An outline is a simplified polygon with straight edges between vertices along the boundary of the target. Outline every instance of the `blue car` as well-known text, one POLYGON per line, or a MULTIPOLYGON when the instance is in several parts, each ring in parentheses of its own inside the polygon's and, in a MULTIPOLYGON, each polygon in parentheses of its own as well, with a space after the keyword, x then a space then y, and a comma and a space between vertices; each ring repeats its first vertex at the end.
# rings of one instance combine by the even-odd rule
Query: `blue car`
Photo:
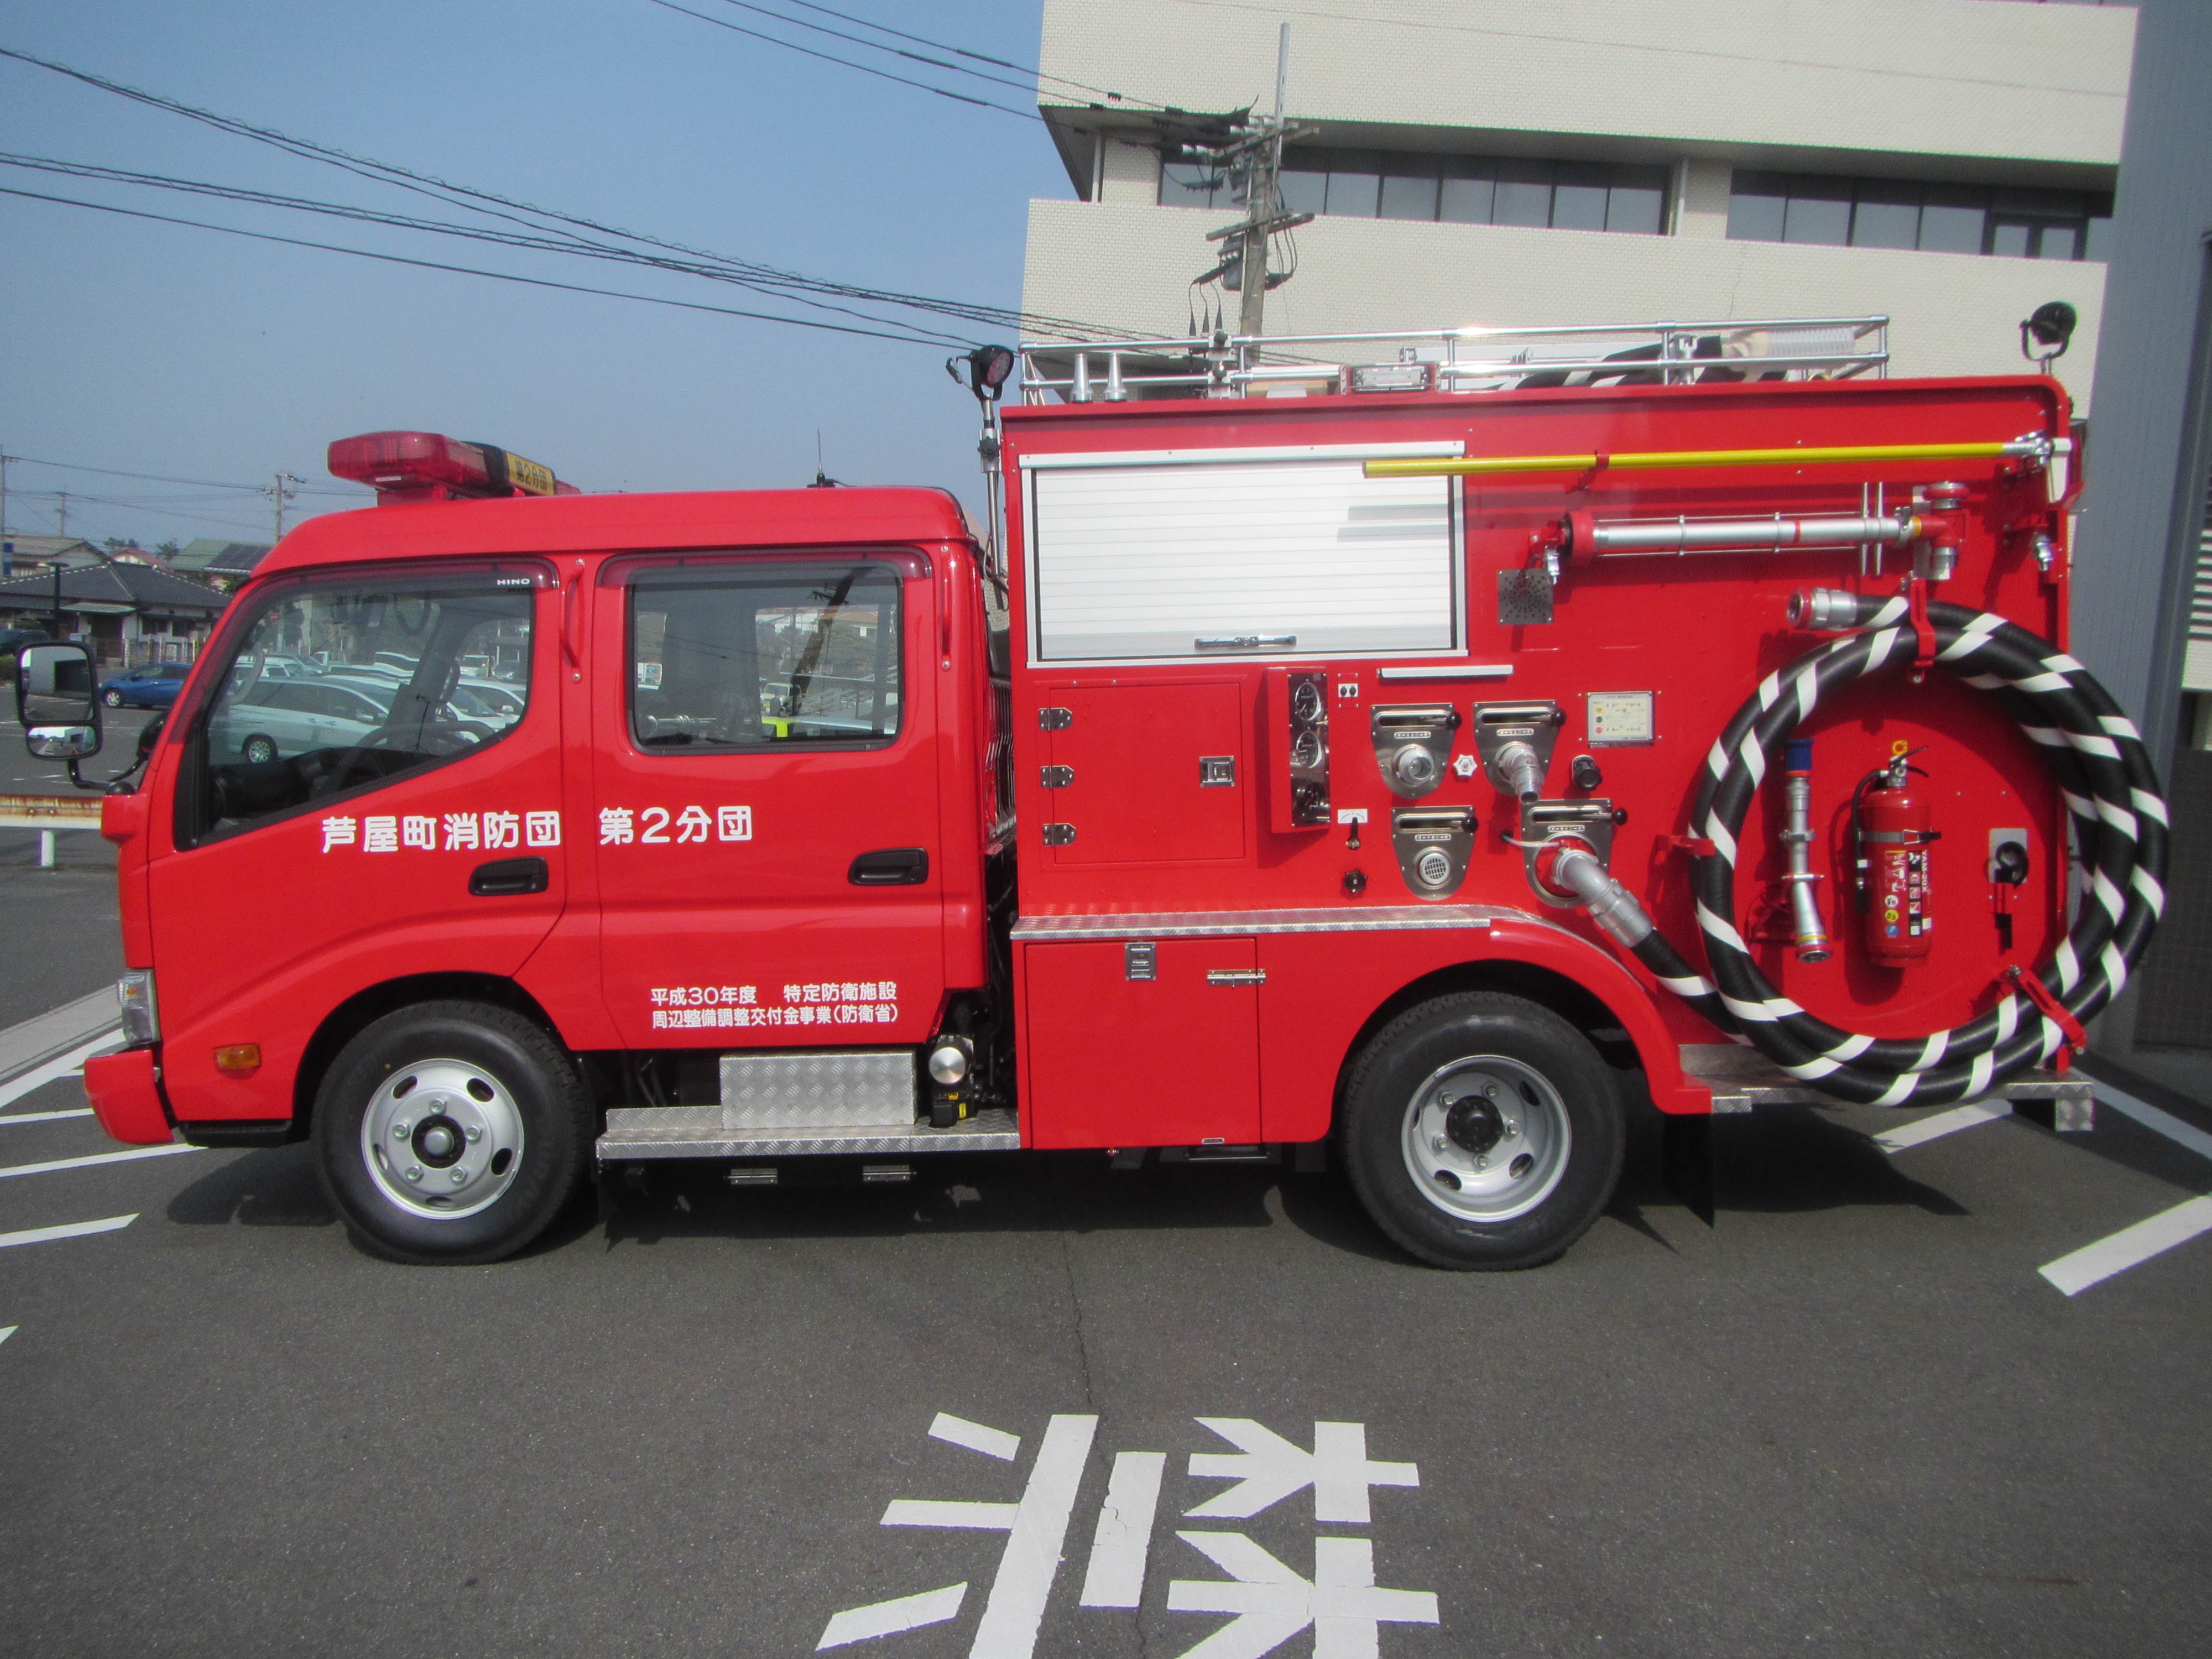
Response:
POLYGON ((125 707, 167 708, 173 704, 190 671, 190 664, 161 663, 135 668, 105 682, 99 690, 102 702, 112 708, 125 707))

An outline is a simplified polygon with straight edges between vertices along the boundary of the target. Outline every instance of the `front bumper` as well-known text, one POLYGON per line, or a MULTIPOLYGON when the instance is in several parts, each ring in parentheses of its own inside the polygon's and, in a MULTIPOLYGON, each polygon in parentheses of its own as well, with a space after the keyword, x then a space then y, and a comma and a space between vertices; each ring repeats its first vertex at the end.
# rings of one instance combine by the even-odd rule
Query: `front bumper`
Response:
POLYGON ((94 1056, 86 1061, 83 1070, 84 1086, 99 1124, 112 1139, 131 1145, 168 1144, 173 1139, 171 1119, 161 1097, 153 1049, 141 1048, 94 1056))

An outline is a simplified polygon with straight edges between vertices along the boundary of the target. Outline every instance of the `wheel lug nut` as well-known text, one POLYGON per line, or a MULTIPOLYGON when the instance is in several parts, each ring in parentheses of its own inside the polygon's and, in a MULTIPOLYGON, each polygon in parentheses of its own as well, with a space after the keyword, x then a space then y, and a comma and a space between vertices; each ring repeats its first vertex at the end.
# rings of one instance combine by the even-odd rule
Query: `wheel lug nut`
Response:
POLYGON ((453 1186, 464 1185, 467 1178, 466 1171, 462 1169, 456 1167, 450 1171, 450 1178, 453 1186))
POLYGON ((466 1139, 472 1143, 478 1141, 483 1138, 483 1128, 479 1126, 472 1125, 468 1127, 465 1132, 466 1139))
POLYGON ((394 1124, 392 1133, 394 1139, 404 1141, 408 1138, 412 1126, 404 1121, 394 1124))
POLYGON ((404 1173, 406 1179, 411 1182, 419 1182, 422 1178, 422 1171, 419 1167, 410 1166, 404 1173))
POLYGON ((1431 1149, 1436 1152, 1442 1153, 1446 1151, 1448 1143, 1445 1136, 1439 1134, 1431 1138, 1431 1149))
POLYGON ((1494 1083, 1489 1083, 1485 1085, 1483 1093, 1486 1098, 1496 1098, 1499 1092, 1498 1085, 1494 1083))
POLYGON ((1486 1170, 1488 1167, 1487 1157, 1484 1155, 1477 1155, 1476 1161, 1478 1170, 1486 1170))

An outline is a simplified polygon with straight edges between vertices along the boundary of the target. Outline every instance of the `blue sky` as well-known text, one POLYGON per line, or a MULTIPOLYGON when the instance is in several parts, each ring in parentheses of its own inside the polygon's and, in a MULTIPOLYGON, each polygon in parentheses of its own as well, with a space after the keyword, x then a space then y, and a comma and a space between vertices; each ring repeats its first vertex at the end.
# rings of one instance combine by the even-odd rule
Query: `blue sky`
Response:
MULTIPOLYGON (((830 473, 853 483, 945 483, 976 502, 974 403, 943 374, 945 348, 861 339, 392 265, 0 196, 0 445, 11 455, 198 480, 261 483, 280 469, 308 481, 295 515, 365 501, 325 472, 328 441, 363 430, 417 427, 503 444, 590 490, 787 486, 813 477, 817 428, 830 473)), ((959 104, 747 39, 642 0, 386 0, 374 6, 282 0, 190 5, 77 0, 0 9, 0 44, 315 142, 696 246, 872 287, 1017 306, 1027 200, 1073 193, 1040 122, 959 104)), ((453 218, 455 212, 10 60, 0 59, 0 150, 453 218)), ((1 167, 0 185, 387 252, 738 307, 806 313, 718 283, 1 167)), ((268 538, 266 500, 18 463, 9 468, 9 529, 52 532, 56 489, 71 492, 69 531, 98 538, 268 538)), ((1019 63, 1036 62, 1039 0, 833 0, 838 9, 1019 63)), ((1033 109, 1033 98, 775 26, 718 0, 683 3, 925 79, 1033 109)), ((967 338, 1005 334, 951 323, 967 338)))

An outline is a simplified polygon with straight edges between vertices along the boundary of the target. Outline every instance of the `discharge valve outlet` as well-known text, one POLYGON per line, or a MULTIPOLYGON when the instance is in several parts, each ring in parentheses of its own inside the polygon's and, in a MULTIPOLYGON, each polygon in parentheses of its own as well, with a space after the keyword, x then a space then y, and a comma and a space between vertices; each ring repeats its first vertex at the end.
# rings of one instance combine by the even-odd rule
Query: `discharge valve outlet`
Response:
POLYGON ((1474 713, 1475 744, 1486 775, 1496 788, 1527 805, 1541 797, 1559 729, 1565 720, 1565 711, 1554 702, 1476 704, 1474 713))
POLYGON ((1378 769, 1386 785, 1400 797, 1416 800, 1433 792, 1445 778, 1461 715, 1449 704, 1378 706, 1371 713, 1371 736, 1378 769))

